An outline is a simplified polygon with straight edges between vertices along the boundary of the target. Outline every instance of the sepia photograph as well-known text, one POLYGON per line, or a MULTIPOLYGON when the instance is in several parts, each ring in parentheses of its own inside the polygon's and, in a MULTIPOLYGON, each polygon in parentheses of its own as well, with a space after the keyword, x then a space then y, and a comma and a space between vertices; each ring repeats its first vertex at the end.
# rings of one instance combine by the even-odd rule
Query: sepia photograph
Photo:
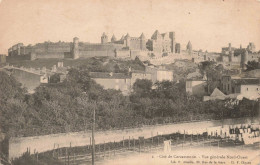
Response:
POLYGON ((0 0, 0 165, 260 165, 260 0, 0 0))

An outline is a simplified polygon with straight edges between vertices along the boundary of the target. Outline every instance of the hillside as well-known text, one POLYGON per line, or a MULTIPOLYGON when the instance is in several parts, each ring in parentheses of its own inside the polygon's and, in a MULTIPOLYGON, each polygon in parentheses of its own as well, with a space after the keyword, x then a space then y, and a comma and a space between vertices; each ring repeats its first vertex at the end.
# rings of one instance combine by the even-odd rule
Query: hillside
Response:
POLYGON ((106 72, 104 71, 111 72, 113 71, 118 72, 124 72, 128 70, 128 67, 130 67, 134 70, 140 70, 144 71, 144 67, 142 63, 139 62, 141 61, 135 60, 125 60, 106 57, 93 57, 89 58, 71 59, 39 59, 32 61, 27 60, 25 61, 8 61, 9 65, 13 65, 17 67, 34 68, 41 68, 45 67, 48 69, 50 69, 59 62, 63 62, 64 67, 76 67, 74 68, 81 67, 86 68, 90 70, 91 71, 95 71, 106 72))

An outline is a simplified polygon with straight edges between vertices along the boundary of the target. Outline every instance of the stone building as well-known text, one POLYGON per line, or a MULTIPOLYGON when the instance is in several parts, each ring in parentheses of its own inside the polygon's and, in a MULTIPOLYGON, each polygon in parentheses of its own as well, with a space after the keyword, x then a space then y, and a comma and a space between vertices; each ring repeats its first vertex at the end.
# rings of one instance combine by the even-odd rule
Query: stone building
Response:
POLYGON ((161 34, 160 34, 158 30, 156 30, 149 40, 147 42, 147 46, 148 50, 161 53, 163 52, 168 53, 176 53, 175 46, 175 32, 169 32, 161 34))
MULTIPOLYGON (((228 94, 233 94, 238 93, 245 92, 247 91, 244 91, 245 86, 252 86, 258 85, 259 87, 259 78, 244 78, 238 77, 226 76, 222 76, 221 83, 221 85, 220 90, 225 94, 230 95, 228 94)), ((248 89, 250 88, 252 87, 248 87, 248 89)))
POLYGON ((192 95, 198 96, 201 97, 207 95, 207 89, 206 91, 207 85, 207 81, 203 79, 202 79, 192 78, 194 79, 190 79, 186 80, 186 92, 192 95))
POLYGON ((98 72, 90 72, 90 77, 94 80, 99 84, 105 88, 103 89, 113 89, 122 91, 123 95, 129 95, 131 86, 131 76, 123 73, 116 73, 98 72))
POLYGON ((151 80, 151 74, 145 72, 137 71, 132 71, 128 74, 120 73, 96 72, 90 72, 90 77, 94 80, 99 84, 105 88, 103 89, 112 89, 119 90, 121 91, 123 95, 129 95, 132 90, 133 86, 137 79, 146 79, 151 80))
POLYGON ((151 79, 153 83, 157 82, 157 81, 161 82, 159 81, 173 81, 173 71, 165 69, 166 68, 162 66, 158 67, 151 65, 152 66, 147 66, 145 67, 145 71, 146 73, 150 73, 151 75, 151 79))

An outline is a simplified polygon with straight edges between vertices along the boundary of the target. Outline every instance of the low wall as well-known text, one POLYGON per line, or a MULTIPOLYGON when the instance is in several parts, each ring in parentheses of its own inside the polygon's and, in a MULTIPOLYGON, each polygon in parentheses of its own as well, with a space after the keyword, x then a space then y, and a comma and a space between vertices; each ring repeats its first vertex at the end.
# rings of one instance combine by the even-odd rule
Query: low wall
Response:
MULTIPOLYGON (((141 136, 148 138, 153 136, 165 134, 170 134, 178 132, 189 131, 200 133, 207 132, 210 127, 215 127, 223 125, 227 125, 242 124, 250 123, 250 119, 245 118, 241 119, 231 119, 223 120, 223 124, 221 120, 211 121, 203 121, 199 122, 183 123, 163 125, 147 126, 140 128, 128 129, 120 130, 98 131, 95 134, 95 143, 98 144, 106 142, 114 142, 112 141, 118 142, 124 139, 122 138, 128 139, 129 137, 133 138, 137 138, 141 136)), ((58 147, 56 146, 63 147, 69 147, 71 143, 71 147, 78 146, 84 146, 90 144, 91 131, 87 131, 85 132, 65 133, 31 137, 18 137, 10 138, 9 143, 9 159, 15 158, 20 156, 29 148, 31 152, 37 151, 38 152, 44 152, 58 147)), ((255 122, 260 122, 257 118, 255 122)))

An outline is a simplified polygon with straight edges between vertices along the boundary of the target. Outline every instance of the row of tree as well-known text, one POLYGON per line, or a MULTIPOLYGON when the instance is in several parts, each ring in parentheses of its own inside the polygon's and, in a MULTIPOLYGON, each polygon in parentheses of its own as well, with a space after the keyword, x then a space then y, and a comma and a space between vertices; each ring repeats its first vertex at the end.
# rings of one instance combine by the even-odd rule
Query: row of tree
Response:
POLYGON ((97 129, 106 129, 130 127, 136 127, 145 124, 153 124, 169 122, 174 122, 194 120, 216 119, 254 115, 258 115, 259 104, 248 100, 244 100, 237 104, 233 104, 231 100, 221 101, 214 101, 202 102, 201 99, 185 94, 185 81, 175 82, 164 81, 155 83, 154 86, 150 80, 137 80, 134 85, 132 94, 128 97, 123 96, 121 92, 116 90, 106 90, 96 83, 90 78, 88 70, 84 69, 70 69, 66 79, 61 83, 41 85, 36 90, 34 94, 27 94, 25 89, 21 88, 21 85, 11 76, 4 72, 0 71, 0 103, 1 107, 0 112, 0 123, 2 131, 6 133, 10 136, 25 136, 63 132, 74 131, 80 131, 91 128, 91 117, 94 109, 96 109, 96 115, 97 129))

